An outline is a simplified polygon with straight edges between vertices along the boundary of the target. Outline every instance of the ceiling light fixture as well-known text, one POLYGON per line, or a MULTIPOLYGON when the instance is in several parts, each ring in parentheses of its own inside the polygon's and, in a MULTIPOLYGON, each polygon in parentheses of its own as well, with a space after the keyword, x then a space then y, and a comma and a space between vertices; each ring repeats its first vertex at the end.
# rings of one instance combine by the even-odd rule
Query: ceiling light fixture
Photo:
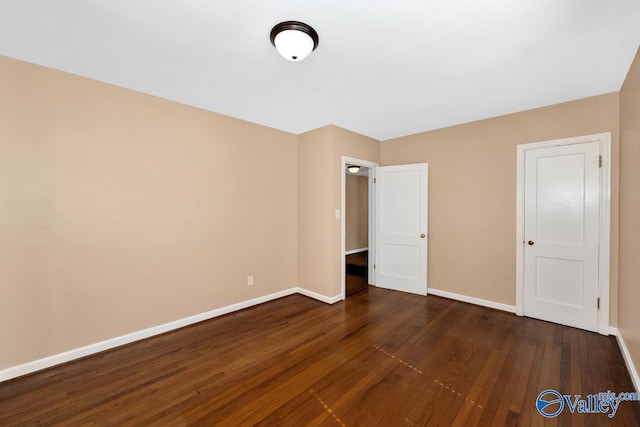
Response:
POLYGON ((350 173, 355 174, 359 172, 360 168, 359 166, 351 165, 352 166, 348 166, 348 168, 347 168, 350 173))
POLYGON ((271 30, 270 38, 271 42, 281 55, 288 60, 297 62, 302 60, 308 56, 318 45, 319 40, 317 32, 311 27, 304 23, 296 21, 286 21, 278 24, 271 30))

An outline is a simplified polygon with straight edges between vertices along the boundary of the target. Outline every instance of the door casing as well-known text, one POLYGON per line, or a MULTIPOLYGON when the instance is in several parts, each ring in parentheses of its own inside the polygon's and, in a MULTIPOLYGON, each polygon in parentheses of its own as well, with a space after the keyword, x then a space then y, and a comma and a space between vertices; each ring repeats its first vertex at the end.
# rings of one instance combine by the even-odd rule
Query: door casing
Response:
POLYGON ((524 233, 524 189, 525 167, 525 155, 528 150, 598 141, 603 165, 600 169, 600 203, 598 272, 598 296, 600 300, 600 308, 598 312, 598 332, 608 336, 611 332, 609 321, 610 303, 610 266, 611 198, 611 132, 576 137, 522 144, 517 146, 517 159, 516 240, 516 315, 524 316, 524 288, 525 284, 524 253, 525 238, 524 233))
POLYGON ((368 267, 369 271, 368 278, 370 285, 373 279, 373 259, 375 259, 375 251, 373 230, 373 226, 375 219, 374 214, 375 198, 373 180, 375 177, 375 168, 380 165, 377 163, 346 156, 342 156, 341 167, 342 174, 341 179, 341 253, 341 291, 339 298, 343 301, 346 297, 346 267, 345 263, 346 251, 346 217, 345 213, 346 205, 346 164, 369 168, 368 205, 369 205, 368 214, 368 267))

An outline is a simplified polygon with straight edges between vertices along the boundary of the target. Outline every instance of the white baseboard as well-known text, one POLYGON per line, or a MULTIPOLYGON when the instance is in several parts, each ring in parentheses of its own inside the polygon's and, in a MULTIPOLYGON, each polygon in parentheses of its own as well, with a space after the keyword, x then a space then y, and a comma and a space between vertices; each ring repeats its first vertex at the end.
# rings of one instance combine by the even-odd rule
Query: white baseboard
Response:
POLYGON ((349 250, 345 252, 345 255, 349 255, 357 253, 359 253, 363 252, 368 251, 368 246, 367 248, 363 248, 357 249, 349 250))
POLYGON ((473 304, 487 307, 495 309, 512 313, 516 313, 516 307, 514 306, 481 299, 459 294, 454 293, 431 288, 427 288, 427 294, 433 295, 456 300, 473 304))
MULTIPOLYGON (((19 365, 0 370, 0 382, 5 381, 41 370, 114 348, 203 321, 266 302, 297 293, 320 301, 328 304, 332 304, 343 299, 341 295, 330 297, 302 288, 298 287, 288 289, 264 296, 234 304, 203 313, 153 327, 103 341, 19 365)), ((434 295, 509 312, 515 313, 515 306, 503 304, 430 288, 427 293, 434 295)), ((616 336, 620 348, 628 370, 630 374, 636 391, 640 393, 640 378, 629 353, 628 349, 618 328, 610 327, 610 334, 616 336)))
POLYGON ((297 292, 303 295, 323 302, 329 304, 333 304, 343 299, 341 295, 337 295, 332 297, 330 297, 302 288, 298 287, 297 292))
POLYGON ((616 330, 615 336, 617 340, 627 368, 631 377, 635 390, 635 391, 640 393, 640 377, 633 362, 630 354, 623 337, 622 333, 616 328, 611 328, 616 330))
POLYGON ((210 311, 124 335, 54 355, 30 362, 0 370, 0 382, 28 374, 77 359, 84 357, 163 333, 226 314, 276 299, 297 293, 299 288, 292 288, 220 308, 210 311))

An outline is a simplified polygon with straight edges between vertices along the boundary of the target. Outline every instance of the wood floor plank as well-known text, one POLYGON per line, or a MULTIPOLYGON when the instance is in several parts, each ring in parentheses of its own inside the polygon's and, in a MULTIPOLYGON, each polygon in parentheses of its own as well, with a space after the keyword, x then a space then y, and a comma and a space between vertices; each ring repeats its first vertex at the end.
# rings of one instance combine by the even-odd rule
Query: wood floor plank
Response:
POLYGON ((566 394, 586 394, 604 391, 626 392, 634 390, 614 338, 432 296, 424 297, 370 287, 332 306, 296 294, 24 377, 0 383, 0 426, 60 425, 137 426, 247 425, 280 426, 411 426, 429 425, 482 426, 506 425, 535 426, 592 426, 607 425, 640 426, 640 403, 622 402, 613 420, 602 414, 572 414, 566 409, 557 418, 545 419, 535 410, 535 401, 541 390, 554 389, 566 394))

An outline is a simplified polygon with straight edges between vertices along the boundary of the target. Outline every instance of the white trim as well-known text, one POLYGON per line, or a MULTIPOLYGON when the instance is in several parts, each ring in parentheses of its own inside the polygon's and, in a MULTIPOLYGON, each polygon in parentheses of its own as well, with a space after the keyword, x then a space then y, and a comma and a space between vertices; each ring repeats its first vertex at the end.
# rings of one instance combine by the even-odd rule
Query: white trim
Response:
POLYGON ((363 252, 368 251, 368 248, 358 248, 360 249, 355 249, 347 251, 345 251, 345 255, 350 255, 363 252))
POLYGON ((294 294, 300 289, 295 287, 264 296, 234 304, 171 322, 152 327, 89 345, 19 365, 0 370, 0 382, 28 374, 114 348, 160 334, 226 314, 263 303, 294 294))
POLYGON ((616 328, 610 328, 615 331, 616 339, 617 339, 625 364, 630 375, 636 392, 640 392, 640 377, 636 368, 632 360, 631 356, 624 340, 621 332, 616 328))
POLYGON ((333 304, 344 299, 343 295, 338 295, 331 297, 326 296, 303 288, 298 287, 297 290, 298 293, 303 295, 320 301, 329 304, 333 304))
POLYGON ((464 302, 486 307, 503 311, 512 313, 516 312, 516 306, 481 299, 464 295, 436 289, 432 288, 427 288, 427 295, 433 295, 464 302))
POLYGON ((601 192, 600 197, 601 202, 600 209, 600 235, 599 258, 599 284, 598 295, 601 302, 599 316, 599 333, 608 335, 610 331, 610 258, 611 208, 611 133, 601 134, 600 145, 600 155, 602 155, 602 167, 600 171, 601 184, 600 189, 601 192))
POLYGON ((516 206, 517 219, 516 228, 516 314, 524 316, 524 175, 525 171, 524 164, 525 152, 528 150, 598 141, 603 162, 600 171, 600 227, 598 295, 601 302, 600 309, 598 313, 598 332, 604 335, 610 334, 609 320, 610 300, 610 238, 611 226, 610 221, 611 199, 611 132, 597 134, 517 145, 517 174, 516 183, 517 187, 516 206))
POLYGON ((367 262, 368 266, 367 279, 368 285, 375 286, 375 255, 376 235, 375 231, 376 217, 376 201, 375 190, 377 167, 369 169, 369 176, 368 187, 369 191, 368 210, 369 215, 368 218, 369 223, 368 230, 368 245, 371 249, 368 254, 368 258, 367 262))
MULTIPOLYGON (((346 255, 346 217, 345 213, 346 203, 346 163, 364 167, 370 168, 369 181, 371 183, 372 169, 380 165, 377 163, 346 156, 342 156, 341 161, 341 213, 340 217, 341 225, 341 260, 340 264, 341 278, 341 285, 340 300, 346 299, 346 283, 345 279, 346 273, 346 268, 344 260, 346 255)), ((369 219, 368 229, 372 230, 373 221, 372 210, 369 208, 369 219)), ((320 299, 310 295, 306 295, 320 300, 326 302, 323 298, 329 298, 329 300, 336 297, 328 297, 313 293, 321 297, 320 299)), ((369 185, 369 201, 371 205, 373 186, 369 185)), ((373 257, 373 247, 370 239, 369 245, 372 249, 369 253, 369 261, 373 257)), ((369 232, 369 237, 371 236, 371 232, 369 232)))
POLYGON ((525 151, 519 144, 517 147, 517 170, 516 185, 517 189, 516 200, 516 213, 517 217, 516 228, 516 307, 515 313, 519 316, 524 316, 524 226, 524 171, 525 151))

